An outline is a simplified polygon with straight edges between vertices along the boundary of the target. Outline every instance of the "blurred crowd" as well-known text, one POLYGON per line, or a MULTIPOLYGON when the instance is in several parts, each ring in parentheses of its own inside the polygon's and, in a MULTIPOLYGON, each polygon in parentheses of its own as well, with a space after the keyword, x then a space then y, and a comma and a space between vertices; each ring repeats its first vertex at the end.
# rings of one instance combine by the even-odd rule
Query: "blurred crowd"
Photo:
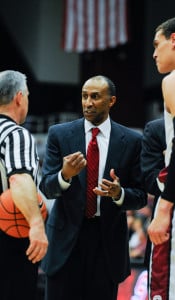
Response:
POLYGON ((132 211, 134 210, 127 211, 127 219, 129 231, 129 247, 131 260, 134 259, 142 259, 144 258, 147 240, 147 227, 150 222, 150 220, 152 212, 152 207, 153 197, 150 195, 148 195, 148 205, 143 208, 137 211, 132 211))
POLYGON ((148 273, 144 264, 144 260, 147 243, 147 226, 149 225, 151 217, 154 198, 152 195, 148 194, 148 204, 143 208, 139 210, 135 211, 131 210, 127 211, 127 219, 129 231, 129 247, 131 262, 131 274, 125 281, 120 284, 119 289, 117 300, 147 300, 148 298, 147 286, 148 280, 148 273))

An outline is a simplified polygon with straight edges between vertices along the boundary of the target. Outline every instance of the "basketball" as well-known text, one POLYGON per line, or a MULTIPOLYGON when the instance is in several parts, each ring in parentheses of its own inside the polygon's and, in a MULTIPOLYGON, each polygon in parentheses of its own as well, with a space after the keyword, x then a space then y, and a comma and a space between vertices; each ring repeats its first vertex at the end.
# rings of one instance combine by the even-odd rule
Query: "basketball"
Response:
MULTIPOLYGON (((15 205, 12 198, 11 193, 9 189, 6 189, 0 196, 0 229, 10 236, 17 238, 23 238, 28 237, 29 231, 29 225, 27 221, 23 215, 15 205)), ((46 205, 42 198, 41 194, 38 193, 38 202, 40 210, 44 220, 46 220, 47 216, 47 210, 46 205)))

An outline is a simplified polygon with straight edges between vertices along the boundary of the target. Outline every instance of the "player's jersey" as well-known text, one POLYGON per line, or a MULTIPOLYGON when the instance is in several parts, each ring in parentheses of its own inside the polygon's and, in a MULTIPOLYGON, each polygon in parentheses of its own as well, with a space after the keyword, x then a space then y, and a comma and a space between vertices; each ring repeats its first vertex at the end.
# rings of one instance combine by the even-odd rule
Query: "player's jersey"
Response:
MULTIPOLYGON (((149 273, 149 300, 175 300, 175 286, 174 282, 175 276, 175 215, 173 210, 172 216, 172 220, 170 226, 170 240, 160 245, 152 245, 150 260, 149 273)), ((166 140, 167 148, 165 154, 165 162, 166 168, 169 164, 172 150, 172 140, 174 136, 174 132, 173 119, 171 115, 164 109, 165 127, 166 140)), ((164 183, 160 184, 158 179, 158 184, 161 192, 164 188, 164 183)), ((155 208, 154 217, 156 214, 156 208, 155 208)), ((158 204, 160 199, 158 199, 156 207, 158 204)))

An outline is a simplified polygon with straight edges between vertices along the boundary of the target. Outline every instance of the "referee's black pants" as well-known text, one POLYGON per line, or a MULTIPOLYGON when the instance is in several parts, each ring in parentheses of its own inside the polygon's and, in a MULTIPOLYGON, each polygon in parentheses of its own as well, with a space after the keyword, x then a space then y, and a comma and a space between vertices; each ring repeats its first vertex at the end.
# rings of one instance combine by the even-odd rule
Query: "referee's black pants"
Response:
POLYGON ((11 237, 0 231, 0 300, 10 300, 14 299, 21 300, 33 300, 37 299, 37 291, 38 269, 38 264, 34 264, 29 261, 26 255, 26 249, 28 248, 29 242, 28 238, 15 238, 11 237))

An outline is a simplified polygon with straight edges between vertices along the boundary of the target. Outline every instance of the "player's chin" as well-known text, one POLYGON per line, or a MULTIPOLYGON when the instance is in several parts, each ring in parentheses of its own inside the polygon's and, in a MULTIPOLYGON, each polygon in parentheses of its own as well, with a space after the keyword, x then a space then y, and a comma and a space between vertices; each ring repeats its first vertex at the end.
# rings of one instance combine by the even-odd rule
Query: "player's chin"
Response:
POLYGON ((172 70, 168 68, 166 68, 163 66, 157 65, 157 68, 160 74, 165 74, 171 72, 172 70))

